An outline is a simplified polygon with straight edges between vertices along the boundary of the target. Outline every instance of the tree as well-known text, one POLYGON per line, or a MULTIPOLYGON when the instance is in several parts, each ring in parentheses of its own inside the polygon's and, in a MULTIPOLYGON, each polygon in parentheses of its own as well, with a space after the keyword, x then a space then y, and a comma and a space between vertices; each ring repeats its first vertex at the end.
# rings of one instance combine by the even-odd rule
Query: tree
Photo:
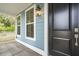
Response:
POLYGON ((4 26, 8 26, 15 25, 15 21, 12 17, 3 15, 0 15, 0 23, 4 24, 4 26))
POLYGON ((0 15, 0 23, 4 23, 5 17, 2 16, 4 15, 0 15))
POLYGON ((11 26, 11 23, 7 17, 4 22, 4 26, 5 26, 8 27, 6 26, 11 26))

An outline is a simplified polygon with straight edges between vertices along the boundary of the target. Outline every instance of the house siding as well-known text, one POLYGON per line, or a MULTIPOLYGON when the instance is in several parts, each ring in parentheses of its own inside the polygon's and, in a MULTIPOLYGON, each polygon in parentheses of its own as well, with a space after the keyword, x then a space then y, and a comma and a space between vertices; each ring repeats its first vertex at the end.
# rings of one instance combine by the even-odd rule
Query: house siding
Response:
MULTIPOLYGON (((44 50, 44 15, 36 17, 36 41, 35 41, 28 39, 25 38, 25 31, 26 33, 25 28, 26 28, 25 25, 25 10, 20 13, 22 18, 21 21, 21 37, 17 37, 17 39, 30 45, 40 49, 43 50, 44 50)), ((41 4, 43 8, 44 8, 44 4, 41 4)))

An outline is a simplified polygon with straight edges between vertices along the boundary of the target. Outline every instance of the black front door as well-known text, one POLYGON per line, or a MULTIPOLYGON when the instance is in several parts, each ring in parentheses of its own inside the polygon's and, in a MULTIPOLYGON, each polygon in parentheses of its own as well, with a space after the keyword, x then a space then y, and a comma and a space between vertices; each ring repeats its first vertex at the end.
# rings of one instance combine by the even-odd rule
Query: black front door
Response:
POLYGON ((77 55, 75 56, 79 55, 79 18, 78 15, 79 14, 78 10, 79 12, 78 8, 79 10, 78 6, 79 8, 78 4, 74 4, 62 3, 64 4, 60 3, 56 4, 58 3, 51 3, 49 4, 48 5, 48 27, 49 25, 48 31, 49 29, 49 35, 48 33, 49 37, 49 55, 58 56, 73 55, 77 55))

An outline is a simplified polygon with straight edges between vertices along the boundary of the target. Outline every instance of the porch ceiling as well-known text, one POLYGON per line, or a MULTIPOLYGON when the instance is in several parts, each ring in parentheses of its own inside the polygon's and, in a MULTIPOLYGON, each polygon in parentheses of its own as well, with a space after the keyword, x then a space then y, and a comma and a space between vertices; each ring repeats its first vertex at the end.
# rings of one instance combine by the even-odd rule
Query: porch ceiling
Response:
POLYGON ((28 7, 31 3, 0 3, 0 13, 4 13, 7 14, 14 16, 16 15, 23 10, 28 7))

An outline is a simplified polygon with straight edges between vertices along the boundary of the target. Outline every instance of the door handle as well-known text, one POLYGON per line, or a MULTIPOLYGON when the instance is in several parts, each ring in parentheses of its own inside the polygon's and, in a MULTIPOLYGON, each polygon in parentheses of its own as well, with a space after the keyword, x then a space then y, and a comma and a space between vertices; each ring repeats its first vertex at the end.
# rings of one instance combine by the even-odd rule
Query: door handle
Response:
POLYGON ((78 34, 75 34, 75 46, 78 46, 78 34))
POLYGON ((78 46, 78 39, 76 38, 75 46, 78 46))

